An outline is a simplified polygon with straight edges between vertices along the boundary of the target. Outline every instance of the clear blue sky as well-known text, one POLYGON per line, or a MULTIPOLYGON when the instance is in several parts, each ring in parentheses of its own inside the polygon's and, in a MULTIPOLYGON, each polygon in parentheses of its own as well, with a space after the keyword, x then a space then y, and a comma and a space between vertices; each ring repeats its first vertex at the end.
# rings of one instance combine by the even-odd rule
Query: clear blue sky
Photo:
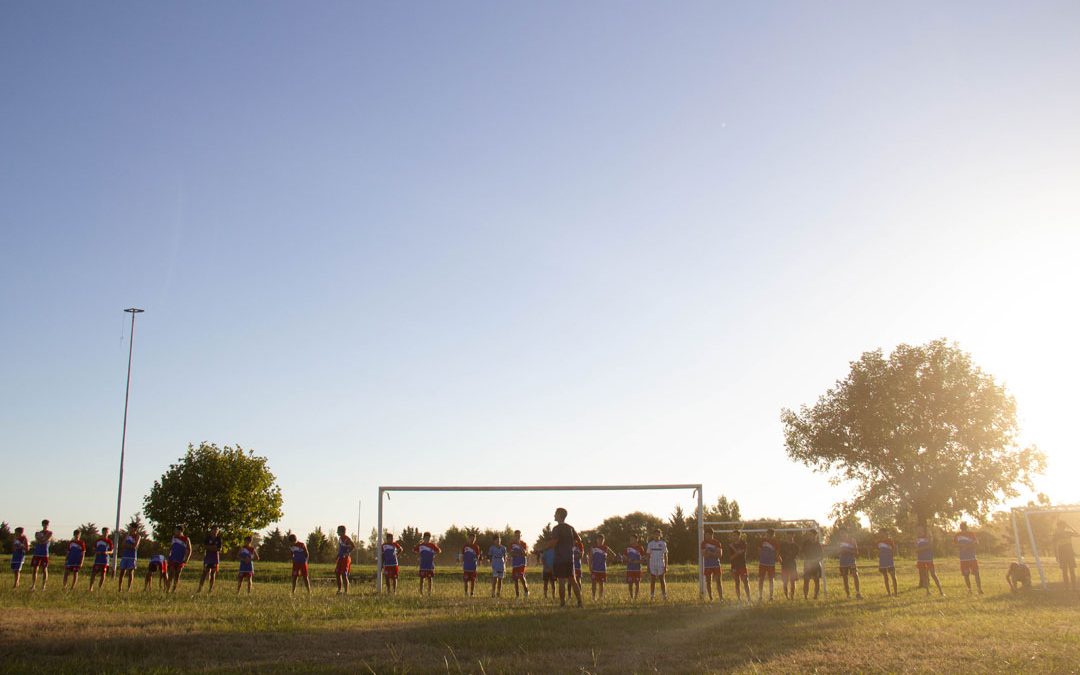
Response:
MULTIPOLYGON (((60 532, 82 521, 113 522, 126 349, 123 307, 146 307, 137 328, 124 517, 190 442, 238 443, 268 456, 286 495, 284 526, 300 530, 355 522, 357 499, 365 499, 364 532, 373 525, 375 487, 381 483, 543 483, 704 482, 709 501, 723 493, 740 500, 747 515, 824 516, 843 492, 784 456, 778 411, 815 400, 865 350, 944 336, 957 340, 1018 396, 1024 437, 1050 453, 1051 470, 1039 486, 1057 501, 1079 501, 1075 434, 1080 228, 1080 4, 1061 3, 406 3, 188 3, 6 3, 0 11, 0 314, 3 318, 0 405, 5 486, 0 518, 28 527, 49 516, 60 532)), ((635 508, 668 513, 674 495, 395 497, 387 523, 440 529, 450 522, 541 528, 559 501, 581 527, 635 508)))

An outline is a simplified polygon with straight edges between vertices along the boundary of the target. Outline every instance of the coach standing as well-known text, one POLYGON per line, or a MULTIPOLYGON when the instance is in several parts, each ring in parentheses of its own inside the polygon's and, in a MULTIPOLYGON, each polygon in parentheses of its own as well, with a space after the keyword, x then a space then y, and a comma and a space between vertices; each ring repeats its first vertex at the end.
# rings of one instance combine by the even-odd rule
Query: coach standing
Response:
POLYGON ((550 538, 544 542, 543 548, 554 548, 554 555, 553 572, 559 583, 559 590, 560 606, 566 606, 566 588, 568 581, 577 600, 578 607, 582 607, 581 588, 574 574, 573 557, 573 548, 580 538, 574 528, 566 523, 567 511, 561 507, 556 509, 554 517, 558 524, 552 530, 550 538))

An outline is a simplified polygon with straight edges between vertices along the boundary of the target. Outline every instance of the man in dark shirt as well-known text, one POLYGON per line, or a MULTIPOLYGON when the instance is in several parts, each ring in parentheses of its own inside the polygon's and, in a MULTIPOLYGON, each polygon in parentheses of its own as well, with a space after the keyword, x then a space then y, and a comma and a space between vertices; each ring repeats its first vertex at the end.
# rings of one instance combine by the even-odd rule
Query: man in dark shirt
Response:
POLYGON ((543 548, 554 548, 553 572, 559 584, 559 590, 560 606, 565 606, 567 582, 577 600, 578 607, 582 607, 581 591, 580 586, 575 577, 573 563, 573 548, 581 540, 574 528, 565 522, 567 515, 566 509, 560 507, 556 511, 554 517, 558 524, 552 529, 551 537, 544 542, 543 548))
POLYGON ((210 533, 206 538, 204 543, 205 547, 204 566, 197 593, 201 592, 205 582, 209 579, 208 593, 212 593, 215 583, 220 561, 220 555, 223 545, 223 541, 218 527, 215 525, 211 527, 210 533))
POLYGON ((818 599, 822 569, 821 563, 823 556, 823 550, 815 530, 811 530, 804 541, 801 551, 804 560, 803 573, 803 580, 804 600, 808 597, 809 582, 812 578, 814 584, 814 598, 818 599))
POLYGON ((796 559, 800 551, 796 533, 792 532, 788 541, 780 542, 779 552, 781 559, 781 574, 785 598, 794 600, 796 596, 796 589, 798 573, 797 568, 796 559))

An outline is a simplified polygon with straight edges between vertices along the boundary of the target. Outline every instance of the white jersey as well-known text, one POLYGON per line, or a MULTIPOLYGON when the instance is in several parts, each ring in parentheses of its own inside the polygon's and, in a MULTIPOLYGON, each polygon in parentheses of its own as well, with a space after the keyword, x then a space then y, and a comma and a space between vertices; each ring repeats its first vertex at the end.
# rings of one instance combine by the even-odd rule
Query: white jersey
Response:
POLYGON ((648 562, 649 570, 651 574, 658 576, 665 572, 665 559, 667 551, 667 543, 662 540, 653 540, 648 542, 647 546, 648 562))

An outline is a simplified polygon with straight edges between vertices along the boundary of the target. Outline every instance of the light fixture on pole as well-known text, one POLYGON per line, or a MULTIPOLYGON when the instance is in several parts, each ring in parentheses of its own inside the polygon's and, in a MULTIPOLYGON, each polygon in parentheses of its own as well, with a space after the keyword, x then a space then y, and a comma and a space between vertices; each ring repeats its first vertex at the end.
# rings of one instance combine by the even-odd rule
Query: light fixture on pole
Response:
POLYGON ((120 553, 121 534, 120 527, 122 491, 123 486, 124 464, 126 445, 126 432, 131 375, 135 318, 138 313, 144 313, 143 309, 133 307, 123 310, 131 315, 131 330, 129 340, 129 352, 123 421, 121 449, 116 516, 114 535, 114 549, 113 570, 118 569, 118 560, 120 553))

